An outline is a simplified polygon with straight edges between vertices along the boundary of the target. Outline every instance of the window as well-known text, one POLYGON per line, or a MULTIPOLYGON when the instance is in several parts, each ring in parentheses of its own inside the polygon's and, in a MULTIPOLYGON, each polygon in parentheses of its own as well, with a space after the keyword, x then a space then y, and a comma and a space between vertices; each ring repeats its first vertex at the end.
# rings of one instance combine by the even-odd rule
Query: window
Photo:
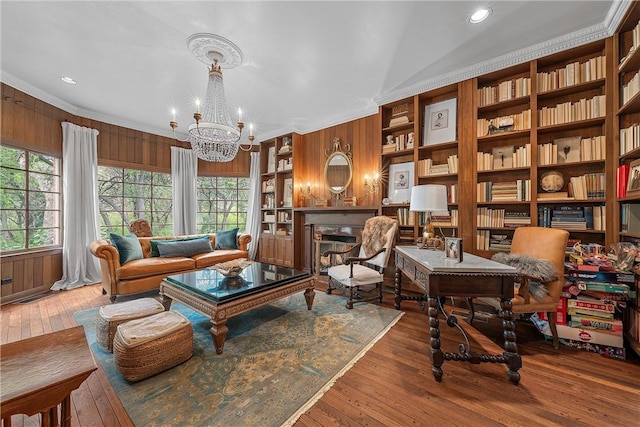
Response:
POLYGON ((242 232, 245 228, 248 208, 249 188, 249 178, 221 177, 197 177, 197 191, 198 207, 197 224, 199 233, 212 233, 218 230, 227 230, 238 226, 242 232))
POLYGON ((0 207, 1 234, 0 241, 0 251, 38 248, 61 244, 61 163, 59 158, 22 149, 18 149, 2 146, 0 150, 0 196, 2 200, 0 207))
POLYGON ((98 166, 98 182, 99 204, 101 235, 106 238, 112 232, 118 234, 129 234, 129 224, 137 219, 145 219, 149 222, 154 234, 160 236, 173 234, 172 201, 172 192, 171 175, 166 173, 159 173, 137 170, 98 166))

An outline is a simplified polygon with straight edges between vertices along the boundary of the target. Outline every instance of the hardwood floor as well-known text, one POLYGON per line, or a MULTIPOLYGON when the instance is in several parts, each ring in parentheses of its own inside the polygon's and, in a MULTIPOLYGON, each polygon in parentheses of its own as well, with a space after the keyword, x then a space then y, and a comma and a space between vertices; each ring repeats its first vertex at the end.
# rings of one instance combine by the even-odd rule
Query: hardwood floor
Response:
MULTIPOLYGON (((427 317, 416 302, 406 301, 402 308, 405 313, 401 320, 350 369, 295 425, 304 426, 515 425, 529 426, 570 425, 600 426, 607 425, 631 426, 640 424, 640 362, 636 354, 628 354, 628 360, 620 361, 563 346, 556 350, 535 329, 529 322, 517 322, 518 347, 523 359, 521 384, 515 387, 507 380, 505 366, 496 364, 473 365, 457 362, 445 362, 442 383, 435 382, 430 370, 427 317)), ((99 286, 88 286, 76 290, 60 292, 26 304, 9 303, 0 308, 0 343, 6 343, 74 326, 73 312, 110 303, 108 298, 102 295, 99 286)), ((80 388, 72 393, 72 426, 133 426, 102 370, 98 368, 80 388)), ((480 332, 469 330, 475 351, 500 352, 501 332, 499 319, 492 319, 487 323, 476 323, 480 332)), ((458 331, 442 326, 441 335, 443 349, 454 351, 461 340, 458 331)), ((39 417, 13 416, 13 426, 39 426, 39 417)), ((384 306, 393 307, 393 295, 385 295, 384 306)))

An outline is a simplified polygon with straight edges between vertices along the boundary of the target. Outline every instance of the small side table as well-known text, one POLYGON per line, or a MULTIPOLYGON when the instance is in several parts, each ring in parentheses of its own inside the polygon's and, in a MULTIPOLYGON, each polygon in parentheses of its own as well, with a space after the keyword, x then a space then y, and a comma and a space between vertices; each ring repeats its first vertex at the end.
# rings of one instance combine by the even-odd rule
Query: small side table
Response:
POLYGON ((87 343, 83 326, 67 329, 10 343, 0 346, 0 407, 1 417, 4 427, 11 427, 11 416, 15 414, 24 414, 28 416, 41 413, 41 426, 58 426, 58 405, 61 405, 60 416, 60 426, 71 427, 71 392, 79 387, 97 367, 87 343))

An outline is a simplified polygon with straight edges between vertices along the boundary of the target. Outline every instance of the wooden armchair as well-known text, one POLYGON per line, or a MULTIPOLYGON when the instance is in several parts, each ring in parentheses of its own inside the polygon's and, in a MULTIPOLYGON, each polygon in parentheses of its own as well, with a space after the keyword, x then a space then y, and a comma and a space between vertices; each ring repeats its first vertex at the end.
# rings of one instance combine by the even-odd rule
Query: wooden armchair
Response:
POLYGON ((322 256, 332 259, 336 259, 336 255, 345 255, 359 250, 359 257, 346 257, 343 264, 328 267, 329 283, 326 293, 330 294, 334 284, 349 289, 348 300, 346 304, 347 309, 352 309, 355 302, 362 302, 376 300, 382 301, 382 287, 384 270, 388 264, 398 229, 398 224, 396 220, 385 216, 380 216, 367 219, 362 234, 362 242, 344 251, 325 251, 322 256), (363 297, 358 293, 362 287, 368 287, 367 292, 377 289, 377 294, 370 297, 363 297))
MULTIPOLYGON (((520 270, 516 281, 520 285, 518 289, 514 289, 514 297, 512 301, 512 311, 516 314, 540 312, 546 312, 553 337, 553 347, 558 349, 559 341, 556 325, 556 309, 560 298, 564 280, 564 266, 566 247, 569 233, 565 230, 540 227, 519 227, 514 233, 510 254, 530 256, 536 259, 549 261, 556 270, 555 279, 548 281, 542 281, 546 291, 541 295, 537 292, 532 292, 531 284, 532 280, 541 281, 539 277, 533 277, 520 270)), ((480 301, 499 309, 501 304, 498 298, 479 298, 480 301)), ((469 320, 473 321, 473 301, 469 299, 471 312, 469 320)))

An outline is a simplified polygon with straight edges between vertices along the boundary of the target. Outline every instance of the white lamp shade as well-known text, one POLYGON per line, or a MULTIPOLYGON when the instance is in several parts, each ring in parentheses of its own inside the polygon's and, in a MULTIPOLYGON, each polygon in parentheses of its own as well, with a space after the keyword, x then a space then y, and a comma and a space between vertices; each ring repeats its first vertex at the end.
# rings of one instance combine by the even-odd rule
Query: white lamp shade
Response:
POLYGON ((445 185, 433 185, 420 185, 412 187, 410 205, 410 211, 426 212, 445 211, 448 209, 447 200, 447 190, 445 185))

